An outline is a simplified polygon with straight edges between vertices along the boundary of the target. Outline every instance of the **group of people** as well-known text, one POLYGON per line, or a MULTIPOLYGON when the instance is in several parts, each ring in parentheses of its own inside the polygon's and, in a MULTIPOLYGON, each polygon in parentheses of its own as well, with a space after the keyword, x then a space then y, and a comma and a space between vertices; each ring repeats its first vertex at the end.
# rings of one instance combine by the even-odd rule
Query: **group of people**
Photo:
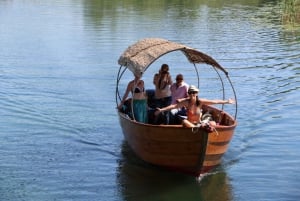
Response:
MULTIPOLYGON (((173 83, 169 71, 169 67, 167 64, 163 64, 160 69, 159 72, 154 75, 153 82, 155 86, 155 94, 154 96, 156 109, 154 113, 155 117, 154 124, 177 124, 181 122, 186 127, 195 127, 201 120, 202 113, 201 109, 202 105, 221 104, 234 104, 235 101, 231 99, 225 100, 212 100, 200 98, 198 97, 199 89, 192 85, 190 86, 185 82, 182 74, 178 74, 176 77, 176 82, 173 83), (182 119, 178 118, 180 115, 188 117, 182 119), (161 122, 161 117, 163 117, 163 122, 161 122)), ((142 74, 135 74, 135 78, 128 83, 125 93, 118 107, 121 108, 126 100, 130 92, 132 93, 132 100, 131 105, 133 112, 133 118, 137 121, 144 123, 148 123, 148 112, 147 97, 145 90, 144 81, 140 79, 142 74)))
MULTIPOLYGON (((188 84, 185 83, 182 74, 178 74, 176 77, 176 82, 174 83, 173 84, 171 76, 169 72, 169 67, 167 64, 163 64, 161 67, 160 71, 154 75, 153 83, 155 87, 155 103, 156 109, 161 108, 163 108, 176 103, 177 100, 188 97, 188 84)), ((174 108, 171 112, 167 111, 160 114, 156 114, 154 120, 154 124, 161 124, 159 123, 168 124, 175 124, 176 122, 176 116, 179 111, 179 109, 174 108)))

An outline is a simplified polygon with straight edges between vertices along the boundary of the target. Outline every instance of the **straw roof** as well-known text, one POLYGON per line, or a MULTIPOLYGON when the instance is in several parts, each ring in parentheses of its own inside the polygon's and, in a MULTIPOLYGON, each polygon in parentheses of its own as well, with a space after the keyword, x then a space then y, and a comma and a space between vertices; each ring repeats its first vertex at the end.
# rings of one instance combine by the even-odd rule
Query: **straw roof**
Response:
POLYGON ((125 66, 135 74, 138 73, 143 73, 147 68, 150 65, 157 59, 167 53, 175 51, 182 51, 183 53, 191 63, 205 63, 213 66, 218 68, 227 74, 227 71, 222 67, 211 57, 199 51, 179 43, 172 42, 164 39, 156 38, 147 38, 143 39, 128 47, 120 57, 118 62, 121 66, 125 66))

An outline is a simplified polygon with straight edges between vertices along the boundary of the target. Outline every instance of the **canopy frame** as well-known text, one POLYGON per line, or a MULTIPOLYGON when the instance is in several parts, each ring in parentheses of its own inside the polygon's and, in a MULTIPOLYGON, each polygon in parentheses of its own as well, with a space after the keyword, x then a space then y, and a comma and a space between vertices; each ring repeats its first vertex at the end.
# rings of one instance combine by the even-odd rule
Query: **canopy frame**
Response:
MULTIPOLYGON (((236 92, 227 72, 217 61, 208 55, 204 53, 184 45, 163 39, 157 38, 147 38, 142 40, 141 40, 132 45, 128 47, 120 57, 118 61, 120 67, 117 75, 116 92, 116 102, 117 107, 121 98, 119 91, 119 83, 122 77, 126 70, 130 70, 134 74, 139 75, 144 73, 150 66, 153 63, 158 59, 166 54, 176 51, 181 51, 185 55, 189 62, 193 64, 195 69, 198 80, 198 89, 199 87, 199 75, 196 64, 206 64, 212 67, 216 72, 221 82, 223 94, 223 99, 225 99, 225 91, 224 82, 221 75, 219 71, 224 73, 230 85, 233 92, 236 103, 234 119, 238 118, 237 117, 237 106, 238 108, 236 92)), ((222 110, 224 109, 224 105, 222 105, 222 110)))

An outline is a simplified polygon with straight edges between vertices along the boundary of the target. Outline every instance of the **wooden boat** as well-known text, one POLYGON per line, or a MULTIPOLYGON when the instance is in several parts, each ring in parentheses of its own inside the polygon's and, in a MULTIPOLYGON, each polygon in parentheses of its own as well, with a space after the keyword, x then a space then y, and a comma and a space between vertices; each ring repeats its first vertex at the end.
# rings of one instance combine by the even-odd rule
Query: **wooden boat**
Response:
MULTIPOLYGON (((144 124, 135 120, 123 111, 118 110, 119 120, 125 139, 133 151, 143 160, 151 164, 186 173, 196 176, 210 171, 221 163, 222 156, 227 150, 234 133, 237 123, 236 119, 237 113, 237 101, 235 107, 235 113, 234 117, 224 110, 213 106, 202 106, 203 113, 209 111, 213 118, 217 123, 214 132, 209 132, 205 127, 189 128, 184 127, 181 125, 154 125, 150 123, 144 124)), ((211 57, 204 53, 184 45, 163 39, 155 38, 145 38, 128 47, 118 60, 120 66, 117 77, 116 92, 116 103, 118 106, 121 99, 119 91, 119 83, 125 71, 129 70, 134 73, 144 73, 154 61, 166 54, 175 51, 180 51, 185 55, 189 62, 193 64, 196 70, 196 76, 198 76, 197 65, 204 64, 208 65, 215 69, 221 80, 223 88, 223 97, 225 97, 224 82, 220 76, 220 72, 224 73, 227 80, 230 85, 236 100, 236 96, 234 88, 226 70, 211 57)), ((151 94, 149 94, 149 99, 151 98, 151 94)), ((150 99, 147 103, 151 103, 150 99)), ((152 92, 149 89, 148 93, 152 92)))

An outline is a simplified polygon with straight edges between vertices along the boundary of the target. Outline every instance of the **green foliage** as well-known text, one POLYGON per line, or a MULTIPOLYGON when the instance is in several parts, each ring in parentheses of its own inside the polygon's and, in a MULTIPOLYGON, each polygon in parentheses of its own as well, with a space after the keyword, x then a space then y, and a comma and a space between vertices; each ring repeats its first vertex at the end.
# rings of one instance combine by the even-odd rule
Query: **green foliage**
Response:
POLYGON ((300 23, 300 0, 283 0, 282 4, 283 10, 282 16, 283 22, 288 23, 294 25, 296 24, 294 23, 300 23))

